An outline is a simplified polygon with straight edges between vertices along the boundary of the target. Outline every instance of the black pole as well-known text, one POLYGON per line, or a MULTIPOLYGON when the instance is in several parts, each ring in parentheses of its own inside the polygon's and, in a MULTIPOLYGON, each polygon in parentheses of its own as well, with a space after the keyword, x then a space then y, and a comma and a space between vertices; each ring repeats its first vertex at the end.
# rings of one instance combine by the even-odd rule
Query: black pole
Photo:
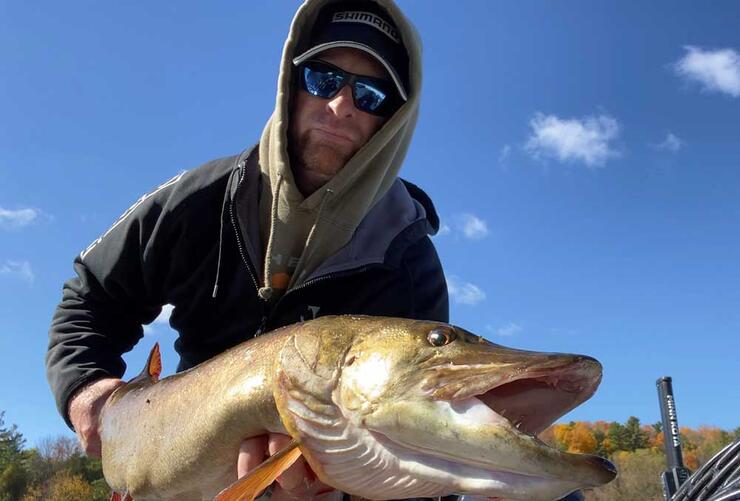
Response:
POLYGON ((669 501, 681 485, 689 477, 690 473, 685 467, 683 463, 681 444, 675 400, 673 393, 671 377, 661 377, 656 382, 658 391, 662 422, 667 469, 662 475, 664 499, 669 501))

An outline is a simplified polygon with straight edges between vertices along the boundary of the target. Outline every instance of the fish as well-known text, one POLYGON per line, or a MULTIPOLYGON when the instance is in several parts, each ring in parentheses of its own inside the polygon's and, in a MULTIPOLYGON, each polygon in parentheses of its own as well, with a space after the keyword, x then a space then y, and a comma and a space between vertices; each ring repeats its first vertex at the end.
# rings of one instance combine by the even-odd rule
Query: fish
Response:
POLYGON ((137 501, 160 500, 252 499, 297 457, 303 456, 319 480, 343 492, 369 499, 395 499, 462 494, 496 499, 540 501, 555 500, 579 489, 597 487, 613 480, 618 473, 610 461, 594 455, 569 453, 547 445, 536 436, 559 418, 591 397, 601 381, 602 367, 596 359, 583 355, 532 352, 503 347, 454 325, 437 322, 373 316, 326 316, 284 327, 248 340, 186 371, 159 379, 161 364, 156 346, 143 373, 112 393, 100 413, 103 476, 113 490, 137 501), (236 459, 243 439, 276 432, 292 437, 291 444, 248 475, 237 480, 236 459))

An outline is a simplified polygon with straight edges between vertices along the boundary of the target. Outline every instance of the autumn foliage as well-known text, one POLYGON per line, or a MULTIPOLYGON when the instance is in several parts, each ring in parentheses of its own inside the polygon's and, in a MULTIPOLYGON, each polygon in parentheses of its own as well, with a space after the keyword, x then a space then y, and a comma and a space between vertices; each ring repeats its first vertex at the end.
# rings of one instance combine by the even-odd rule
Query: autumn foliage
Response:
MULTIPOLYGON (((609 458, 617 467, 619 474, 616 480, 605 486, 585 493, 588 500, 601 501, 663 500, 659 475, 666 469, 664 442, 661 424, 641 425, 637 417, 630 417, 624 424, 604 421, 588 422, 572 422, 565 424, 554 424, 539 436, 542 440, 564 451, 578 453, 590 453, 609 458)), ((680 428, 684 465, 694 472, 722 448, 740 436, 740 427, 731 432, 714 427, 703 426, 696 429, 680 428)))

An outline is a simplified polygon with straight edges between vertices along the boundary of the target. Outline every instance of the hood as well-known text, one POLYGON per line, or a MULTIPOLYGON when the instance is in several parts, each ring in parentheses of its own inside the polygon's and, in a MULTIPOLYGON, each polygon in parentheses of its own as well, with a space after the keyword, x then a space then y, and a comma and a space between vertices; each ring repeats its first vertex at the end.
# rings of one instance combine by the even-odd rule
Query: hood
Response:
POLYGON ((421 84, 421 43, 416 31, 397 6, 391 0, 372 0, 386 12, 396 25, 409 58, 408 99, 326 185, 305 198, 297 188, 291 168, 288 151, 288 127, 291 99, 297 69, 292 62, 294 58, 309 48, 311 30, 321 9, 338 0, 306 0, 294 17, 282 54, 275 107, 261 137, 259 147, 259 163, 264 183, 260 205, 260 225, 265 255, 263 298, 270 297, 274 285, 293 287, 299 285, 323 262, 348 243, 360 223, 374 205, 384 196, 395 180, 409 146, 418 115, 421 84), (284 261, 285 251, 297 248, 300 255, 295 270, 285 284, 286 277, 272 271, 284 261))

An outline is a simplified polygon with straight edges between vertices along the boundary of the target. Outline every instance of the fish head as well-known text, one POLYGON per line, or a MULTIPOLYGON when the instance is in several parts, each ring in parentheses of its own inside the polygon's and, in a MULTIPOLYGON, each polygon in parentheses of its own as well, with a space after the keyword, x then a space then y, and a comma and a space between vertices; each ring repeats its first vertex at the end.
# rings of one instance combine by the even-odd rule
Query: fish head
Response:
POLYGON ((601 381, 601 366, 595 359, 582 355, 543 353, 511 349, 490 342, 463 329, 443 323, 376 317, 355 317, 342 326, 350 331, 324 335, 313 343, 302 341, 302 346, 312 345, 315 357, 288 357, 291 367, 280 374, 280 397, 276 393, 279 411, 290 433, 300 440, 307 459, 322 480, 350 493, 378 499, 465 494, 511 499, 554 500, 580 488, 596 487, 612 480, 617 474, 612 464, 597 456, 567 453, 546 445, 535 436, 563 415, 592 396, 601 381))

